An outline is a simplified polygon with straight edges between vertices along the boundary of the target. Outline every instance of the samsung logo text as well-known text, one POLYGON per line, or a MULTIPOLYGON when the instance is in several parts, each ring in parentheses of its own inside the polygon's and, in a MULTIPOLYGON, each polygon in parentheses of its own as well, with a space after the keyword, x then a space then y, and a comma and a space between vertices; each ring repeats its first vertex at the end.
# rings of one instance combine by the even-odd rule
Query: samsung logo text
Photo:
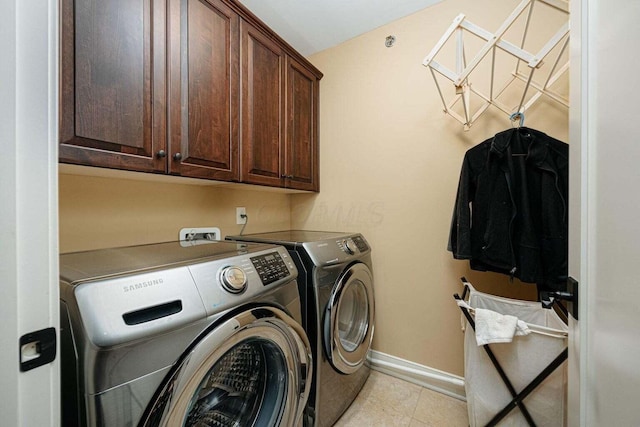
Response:
POLYGON ((158 278, 160 279, 156 279, 135 283, 136 284, 127 285, 123 286, 123 290, 125 293, 142 289, 147 288, 153 286, 159 285, 163 283, 163 278, 158 278))

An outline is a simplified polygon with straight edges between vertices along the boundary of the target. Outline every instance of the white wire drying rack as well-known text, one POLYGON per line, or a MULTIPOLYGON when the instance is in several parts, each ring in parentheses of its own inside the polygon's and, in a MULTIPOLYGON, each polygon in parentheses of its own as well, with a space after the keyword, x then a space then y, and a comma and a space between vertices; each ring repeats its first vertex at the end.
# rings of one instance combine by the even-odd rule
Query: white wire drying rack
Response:
POLYGON ((569 59, 560 64, 569 42, 569 3, 565 0, 522 0, 496 32, 492 33, 468 21, 463 13, 458 15, 436 45, 423 61, 423 65, 429 68, 437 87, 445 112, 462 123, 466 131, 490 105, 494 105, 513 119, 523 117, 524 112, 543 95, 569 108, 569 99, 550 88, 569 68, 569 59), (538 52, 532 53, 524 49, 535 3, 543 3, 566 15, 566 21, 538 52), (517 59, 515 69, 511 74, 511 78, 499 89, 495 90, 496 49, 503 51, 517 59), (470 75, 489 54, 491 53, 490 89, 488 95, 471 86, 470 75), (524 82, 524 89, 516 109, 510 108, 502 103, 498 98, 517 80, 524 82), (454 34, 456 35, 455 72, 434 59, 454 34), (484 40, 484 44, 470 62, 466 60, 464 32, 466 31, 484 40), (526 15, 522 38, 519 46, 504 39, 505 34, 525 11, 526 15), (553 51, 555 57, 553 66, 543 84, 533 81, 534 72, 541 67, 553 51), (451 101, 446 101, 435 72, 452 81, 455 87, 455 95, 451 101), (472 112, 470 98, 472 92, 482 100, 481 106, 472 112), (456 112, 452 107, 462 101, 462 114, 456 112), (531 91, 535 92, 527 101, 527 94, 531 91), (521 62, 525 63, 527 68, 521 66, 521 62))

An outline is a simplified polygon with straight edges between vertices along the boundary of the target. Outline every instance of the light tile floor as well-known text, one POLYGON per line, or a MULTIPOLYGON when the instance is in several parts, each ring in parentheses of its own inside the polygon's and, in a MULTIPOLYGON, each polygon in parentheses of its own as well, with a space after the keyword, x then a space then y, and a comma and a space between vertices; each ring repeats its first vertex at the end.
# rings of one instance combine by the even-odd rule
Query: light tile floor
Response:
POLYGON ((338 421, 334 427, 421 427, 425 426, 434 427, 468 427, 467 407, 465 402, 385 374, 372 370, 370 377, 354 402, 338 421))

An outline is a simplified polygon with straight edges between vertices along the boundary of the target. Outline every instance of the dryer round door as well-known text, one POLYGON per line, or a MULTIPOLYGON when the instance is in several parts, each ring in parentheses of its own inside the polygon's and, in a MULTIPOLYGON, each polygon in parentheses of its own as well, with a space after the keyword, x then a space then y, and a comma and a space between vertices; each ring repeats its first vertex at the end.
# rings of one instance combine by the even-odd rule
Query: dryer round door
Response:
POLYGON ((374 301, 373 277, 369 268, 364 263, 357 263, 350 266, 339 278, 333 288, 324 316, 324 343, 328 358, 335 369, 345 374, 353 373, 364 364, 373 339, 375 310, 374 301))
POLYGON ((294 320, 281 310, 264 306, 246 311, 214 327, 188 350, 167 376, 144 415, 139 425, 148 426, 294 426, 300 425, 311 384, 312 369, 310 344, 302 328, 294 320))

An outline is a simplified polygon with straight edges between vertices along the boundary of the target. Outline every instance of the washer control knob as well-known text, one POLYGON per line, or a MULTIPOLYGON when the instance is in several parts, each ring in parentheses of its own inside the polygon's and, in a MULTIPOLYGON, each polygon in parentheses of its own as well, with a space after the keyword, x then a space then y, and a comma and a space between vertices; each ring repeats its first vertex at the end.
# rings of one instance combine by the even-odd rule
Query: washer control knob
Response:
POLYGON ((224 289, 229 292, 234 293, 240 293, 244 291, 246 287, 247 283, 247 279, 246 274, 241 268, 234 266, 229 266, 223 268, 220 272, 220 280, 224 289))
POLYGON ((353 255, 355 252, 355 245, 352 240, 346 239, 344 240, 343 241, 343 250, 347 253, 351 255, 353 255))

